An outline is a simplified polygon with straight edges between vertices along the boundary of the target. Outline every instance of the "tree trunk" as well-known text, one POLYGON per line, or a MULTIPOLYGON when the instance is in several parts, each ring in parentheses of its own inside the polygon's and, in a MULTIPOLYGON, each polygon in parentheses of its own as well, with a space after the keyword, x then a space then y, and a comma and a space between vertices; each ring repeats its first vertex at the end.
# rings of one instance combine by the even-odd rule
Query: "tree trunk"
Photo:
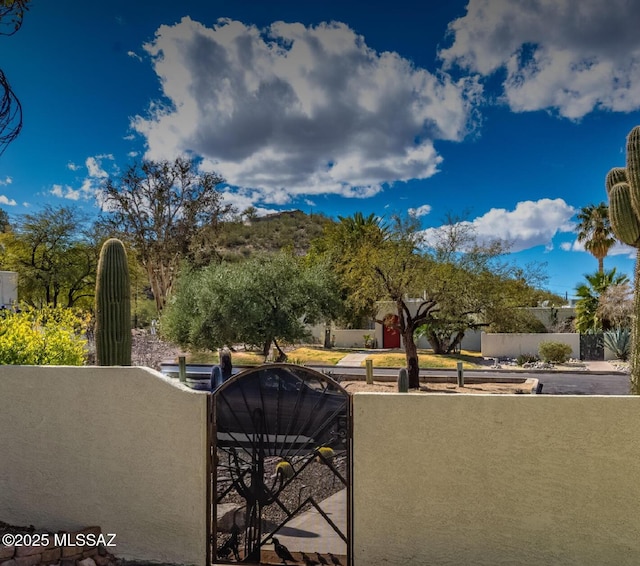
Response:
POLYGON ((465 333, 466 332, 458 332, 453 339, 449 345, 447 352, 449 354, 455 353, 456 349, 461 349, 461 343, 464 337, 465 333))
POLYGON ((409 382, 409 389, 418 389, 420 385, 419 382, 419 368, 417 348, 413 335, 413 331, 410 326, 403 333, 405 352, 409 382))
POLYGON ((287 354, 281 349, 274 337, 273 342, 278 352, 278 355, 275 361, 279 363, 281 363, 286 362, 287 358, 287 354))
POLYGON ((604 270, 603 257, 598 257, 598 267, 599 273, 604 273, 604 270))
POLYGON ((264 358, 265 363, 266 362, 268 358, 270 353, 270 349, 272 340, 269 338, 267 339, 266 339, 263 345, 262 354, 264 358))
POLYGON ((427 339, 435 355, 436 354, 447 354, 447 347, 434 331, 430 331, 427 336, 427 339))

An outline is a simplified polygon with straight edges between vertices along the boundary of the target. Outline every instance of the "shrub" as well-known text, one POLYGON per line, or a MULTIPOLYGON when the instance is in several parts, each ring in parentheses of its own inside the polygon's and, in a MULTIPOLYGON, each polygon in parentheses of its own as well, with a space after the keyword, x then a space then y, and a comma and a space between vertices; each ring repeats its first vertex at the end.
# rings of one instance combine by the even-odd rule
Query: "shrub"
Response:
POLYGON ((625 361, 627 360, 630 354, 631 342, 631 334, 629 329, 617 328, 617 329, 605 332, 604 335, 604 345, 613 352, 617 359, 625 361))
POLYGON ((526 363, 533 363, 537 361, 538 361, 538 357, 532 354, 521 354, 516 357, 516 362, 518 366, 522 366, 526 363))
POLYGON ((42 309, 28 307, 20 312, 4 311, 0 316, 0 364, 9 365, 82 365, 87 357, 86 340, 83 336, 87 326, 89 318, 82 312, 72 309, 46 307, 42 309))
POLYGON ((568 360, 572 350, 570 345, 558 342, 552 342, 540 342, 538 351, 540 358, 546 362, 562 363, 568 360))

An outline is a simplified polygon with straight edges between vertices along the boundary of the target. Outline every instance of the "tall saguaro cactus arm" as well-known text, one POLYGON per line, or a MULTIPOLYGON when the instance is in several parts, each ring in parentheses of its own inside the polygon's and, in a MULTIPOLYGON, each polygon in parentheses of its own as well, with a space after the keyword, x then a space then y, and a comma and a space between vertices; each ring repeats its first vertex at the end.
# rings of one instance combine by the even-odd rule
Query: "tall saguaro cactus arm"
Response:
POLYGON ((633 394, 640 394, 640 125, 632 129, 627 138, 626 168, 616 167, 607 173, 605 185, 609 198, 609 212, 612 229, 618 238, 623 242, 636 248, 637 252, 634 283, 634 314, 632 332, 631 371, 631 386, 633 394))
POLYGON ((131 365, 131 330, 130 285, 127 256, 123 243, 117 239, 113 238, 108 240, 103 244, 99 258, 95 298, 95 314, 96 318, 95 335, 97 364, 102 366, 113 365, 131 365))

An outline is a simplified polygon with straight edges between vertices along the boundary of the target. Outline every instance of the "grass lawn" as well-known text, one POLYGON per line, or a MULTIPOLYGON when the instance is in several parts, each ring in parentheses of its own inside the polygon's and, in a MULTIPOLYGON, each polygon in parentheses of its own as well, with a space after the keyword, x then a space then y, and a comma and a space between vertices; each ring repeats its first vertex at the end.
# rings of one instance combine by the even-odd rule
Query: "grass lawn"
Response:
MULTIPOLYGON (((232 352, 232 361, 233 365, 248 366, 260 365, 264 362, 264 358, 260 352, 242 352, 232 352)), ((219 364, 219 357, 217 352, 194 352, 187 354, 186 359, 187 364, 219 364)))
MULTIPOLYGON (((419 350, 419 367, 424 368, 447 368, 456 369, 458 361, 463 361, 463 369, 472 369, 481 367, 482 357, 480 353, 463 350, 459 355, 436 355, 427 350, 419 350)), ((326 350, 322 348, 301 347, 288 352, 288 361, 295 363, 308 364, 325 364, 334 365, 347 354, 353 352, 352 350, 336 349, 326 350)), ((400 352, 383 352, 377 353, 372 349, 367 357, 373 360, 373 365, 379 367, 406 367, 406 360, 404 353, 400 352)), ((361 365, 365 365, 364 361, 361 365)))
MULTIPOLYGON (((463 350, 461 354, 451 355, 436 355, 427 350, 418 350, 420 368, 445 368, 455 369, 458 361, 463 361, 463 369, 471 369, 481 367, 482 357, 480 353, 463 350)), ((342 349, 326 349, 318 347, 299 347, 287 352, 288 362, 292 363, 313 365, 318 364, 334 365, 347 354, 354 350, 342 349)), ((373 360, 374 367, 405 367, 407 361, 403 352, 378 352, 371 350, 367 357, 373 360)), ((262 354, 258 352, 237 351, 232 353, 233 364, 240 366, 253 366, 262 364, 264 360, 262 354)), ((194 352, 187 355, 187 363, 194 364, 215 364, 219 363, 218 353, 214 352, 194 352)), ((364 361, 361 365, 365 365, 364 361)))
POLYGON ((350 350, 334 349, 328 349, 308 347, 299 347, 287 353, 289 362, 307 364, 321 364, 334 365, 347 354, 352 352, 350 350))
MULTIPOLYGON (((443 369, 456 369, 458 361, 463 361, 463 369, 472 369, 481 367, 482 357, 479 352, 472 352, 463 350, 460 354, 444 355, 434 354, 426 350, 418 350, 419 362, 419 367, 426 369, 430 368, 443 369)), ((370 354, 368 358, 373 360, 374 367, 406 367, 406 358, 404 353, 398 352, 384 352, 377 354, 370 354)), ((364 362, 360 365, 364 366, 364 362)))
MULTIPOLYGON (((321 348, 305 347, 299 347, 287 352, 288 360, 289 363, 307 364, 321 364, 334 365, 347 354, 349 350, 334 349, 326 350, 321 348)), ((261 352, 253 352, 239 351, 237 352, 232 352, 232 359, 233 365, 246 366, 260 365, 265 361, 261 352)), ((187 355, 186 363, 219 364, 219 358, 217 352, 194 352, 187 355)))

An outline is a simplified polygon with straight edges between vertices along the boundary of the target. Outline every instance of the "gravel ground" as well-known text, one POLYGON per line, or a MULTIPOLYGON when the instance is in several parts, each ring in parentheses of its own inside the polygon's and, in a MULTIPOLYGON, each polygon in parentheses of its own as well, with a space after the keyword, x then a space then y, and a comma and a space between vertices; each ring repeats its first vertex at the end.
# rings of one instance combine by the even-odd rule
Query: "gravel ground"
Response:
MULTIPOLYGON (((276 493, 278 501, 291 512, 297 509, 308 497, 312 497, 317 504, 346 487, 327 465, 311 455, 292 457, 290 462, 295 471, 303 470, 288 483, 284 483, 284 488, 278 492, 279 482, 276 473, 276 465, 283 460, 279 457, 265 457, 263 481, 265 485, 276 493)), ((287 515, 277 502, 263 508, 263 531, 272 531, 286 519, 287 515)), ((218 474, 218 493, 221 494, 229 485, 227 478, 237 477, 237 474, 228 472, 230 467, 226 465, 229 459, 227 453, 219 449, 218 454, 219 463, 218 474)), ((331 463, 346 480, 346 456, 337 452, 331 463)), ((232 490, 220 500, 220 504, 231 503, 244 506, 245 501, 237 491, 232 490)), ((217 535, 218 547, 228 538, 230 534, 218 532, 217 535)), ((311 503, 301 508, 302 512, 311 508, 311 503)), ((243 538, 239 546, 242 547, 243 538)))

